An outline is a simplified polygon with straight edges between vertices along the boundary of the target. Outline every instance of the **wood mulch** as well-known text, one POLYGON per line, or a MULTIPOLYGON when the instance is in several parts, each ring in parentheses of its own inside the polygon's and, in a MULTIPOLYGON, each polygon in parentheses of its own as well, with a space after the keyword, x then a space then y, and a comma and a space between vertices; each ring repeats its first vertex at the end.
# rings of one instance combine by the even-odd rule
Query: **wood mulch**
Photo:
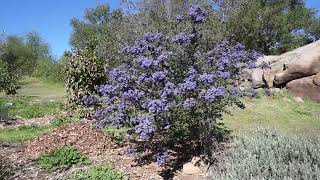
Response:
POLYGON ((42 154, 64 145, 71 145, 75 147, 84 154, 88 156, 92 165, 107 164, 111 164, 118 170, 126 174, 129 179, 137 180, 150 179, 164 179, 159 175, 162 169, 154 163, 145 164, 143 165, 139 164, 135 161, 135 157, 127 153, 127 146, 120 147, 113 143, 110 137, 105 136, 105 134, 86 123, 75 123, 73 124, 67 124, 52 131, 44 134, 32 141, 21 144, 12 144, 0 143, 0 155, 6 158, 14 167, 15 174, 12 179, 24 180, 31 179, 40 180, 44 179, 59 180, 64 179, 73 173, 80 170, 89 168, 90 165, 83 165, 75 167, 62 171, 48 172, 41 169, 36 165, 35 160, 42 154))
MULTIPOLYGON (((129 143, 123 146, 119 146, 112 142, 112 139, 104 134, 101 130, 94 128, 90 123, 90 121, 84 121, 77 123, 67 124, 41 135, 32 141, 21 143, 6 143, 0 142, 0 162, 9 162, 15 174, 9 179, 26 180, 61 180, 65 179, 72 174, 81 170, 85 170, 94 165, 112 164, 114 168, 124 173, 129 179, 136 180, 157 180, 168 179, 168 176, 163 173, 169 170, 160 167, 152 161, 152 154, 151 156, 151 161, 143 162, 143 163, 136 161, 138 156, 144 156, 144 154, 140 152, 133 154, 128 154, 129 143), (35 160, 42 154, 65 145, 70 145, 75 147, 89 158, 91 164, 80 165, 64 170, 50 172, 43 170, 37 166, 35 160)), ((177 177, 181 175, 172 170, 173 175, 170 179, 174 176, 177 177)), ((43 119, 42 124, 43 125, 47 124, 48 119, 43 119)), ((144 152, 147 157, 149 152, 144 152)), ((173 178, 177 180, 182 178, 173 178)), ((182 179, 186 179, 184 175, 182 179)), ((40 118, 38 121, 41 122, 40 118)))

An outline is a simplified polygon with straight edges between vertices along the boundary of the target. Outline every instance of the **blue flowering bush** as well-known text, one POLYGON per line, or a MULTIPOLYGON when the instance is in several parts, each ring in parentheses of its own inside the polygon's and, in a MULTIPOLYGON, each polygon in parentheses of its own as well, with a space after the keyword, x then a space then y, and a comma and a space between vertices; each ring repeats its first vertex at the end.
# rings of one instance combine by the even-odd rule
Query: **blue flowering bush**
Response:
MULTIPOLYGON (((177 16, 177 25, 185 20, 184 30, 173 37, 169 37, 161 33, 146 33, 142 38, 137 40, 130 46, 123 48, 124 60, 122 65, 108 72, 108 81, 97 88, 101 98, 100 108, 94 114, 97 121, 97 127, 101 128, 107 126, 125 127, 130 128, 129 133, 131 138, 145 145, 154 143, 166 147, 182 144, 186 144, 191 149, 196 147, 200 149, 202 153, 209 153, 214 140, 215 126, 217 120, 222 118, 222 114, 227 106, 242 105, 238 99, 240 93, 237 88, 239 76, 242 69, 255 67, 255 61, 261 55, 254 51, 247 51, 241 44, 224 41, 215 45, 208 45, 202 36, 202 24, 206 22, 208 12, 199 6, 193 5, 187 14, 177 16)), ((162 165, 164 163, 163 158, 157 158, 162 165)), ((166 151, 159 154, 167 157, 166 151)))

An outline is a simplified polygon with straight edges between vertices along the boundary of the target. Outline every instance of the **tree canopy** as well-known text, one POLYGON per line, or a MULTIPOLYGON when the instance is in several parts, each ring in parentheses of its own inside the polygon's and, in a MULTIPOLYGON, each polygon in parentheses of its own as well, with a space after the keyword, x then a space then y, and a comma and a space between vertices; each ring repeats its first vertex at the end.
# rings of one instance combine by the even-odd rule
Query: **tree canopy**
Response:
POLYGON ((266 54, 279 54, 299 47, 319 39, 319 17, 316 16, 316 10, 309 8, 307 8, 303 0, 280 0, 276 1, 264 0, 241 0, 236 3, 230 3, 225 6, 226 15, 225 20, 226 30, 230 36, 236 40, 245 44, 248 48, 252 48, 260 51, 266 54))
POLYGON ((88 9, 85 13, 84 20, 72 19, 71 24, 73 28, 73 33, 70 39, 71 45, 76 48, 82 48, 88 45, 89 42, 94 42, 103 57, 109 59, 113 59, 112 54, 116 53, 115 49, 119 48, 119 42, 123 44, 131 42, 137 37, 146 32, 176 32, 179 30, 172 19, 187 9, 194 3, 201 4, 210 10, 206 25, 203 27, 206 31, 206 38, 209 44, 214 44, 227 38, 243 43, 247 47, 251 49, 255 49, 265 54, 279 54, 296 48, 312 42, 320 38, 320 19, 316 14, 316 10, 306 7, 304 0, 280 0, 276 1, 264 0, 186 0, 182 1, 172 0, 167 1, 145 0, 138 1, 126 1, 121 8, 111 11, 109 5, 100 5, 95 8, 88 9))

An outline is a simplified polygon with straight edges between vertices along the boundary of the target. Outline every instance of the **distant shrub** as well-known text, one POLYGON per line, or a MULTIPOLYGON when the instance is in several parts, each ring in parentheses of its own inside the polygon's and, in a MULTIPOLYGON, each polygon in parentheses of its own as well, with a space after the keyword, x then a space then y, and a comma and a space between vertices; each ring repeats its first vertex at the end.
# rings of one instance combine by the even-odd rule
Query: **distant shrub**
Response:
POLYGON ((112 166, 108 165, 98 165, 100 166, 95 166, 83 171, 75 173, 75 174, 68 178, 70 180, 121 180, 125 179, 125 175, 112 168, 112 166))
POLYGON ((67 53, 66 56, 67 60, 65 66, 66 85, 67 97, 67 103, 68 107, 76 109, 84 105, 81 101, 83 97, 87 95, 91 95, 97 92, 96 87, 98 85, 105 81, 104 66, 104 61, 96 56, 95 48, 93 44, 93 47, 89 47, 82 50, 78 50, 73 52, 67 53))
POLYGON ((35 66, 35 60, 32 53, 32 49, 25 43, 23 38, 16 36, 7 36, 0 44, 0 92, 4 92, 8 94, 14 95, 19 87, 18 82, 23 75, 29 75, 33 70, 35 66))
POLYGON ((52 83, 63 84, 64 82, 63 63, 61 62, 57 62, 53 60, 49 59, 43 59, 37 63, 37 67, 36 68, 32 74, 33 77, 36 77, 47 82, 52 83))
POLYGON ((19 76, 17 74, 11 73, 8 69, 8 65, 4 62, 1 61, 1 58, 0 60, 0 92, 4 92, 7 94, 16 94, 16 90, 19 89, 19 84, 18 86, 17 80, 19 76))
POLYGON ((9 111, 12 106, 12 105, 11 103, 7 103, 5 102, 0 100, 0 121, 9 119, 9 111))
POLYGON ((312 137, 305 137, 289 136, 267 130, 261 130, 254 134, 243 134, 235 140, 236 146, 231 155, 225 162, 224 167, 225 169, 221 175, 213 175, 213 179, 237 179, 241 180, 254 179, 272 179, 276 180, 291 179, 320 179, 320 136, 312 137))
POLYGON ((85 162, 87 158, 80 153, 75 147, 69 146, 62 146, 62 147, 55 149, 52 151, 48 153, 44 154, 37 159, 37 163, 44 169, 48 170, 65 169, 82 162, 85 162))

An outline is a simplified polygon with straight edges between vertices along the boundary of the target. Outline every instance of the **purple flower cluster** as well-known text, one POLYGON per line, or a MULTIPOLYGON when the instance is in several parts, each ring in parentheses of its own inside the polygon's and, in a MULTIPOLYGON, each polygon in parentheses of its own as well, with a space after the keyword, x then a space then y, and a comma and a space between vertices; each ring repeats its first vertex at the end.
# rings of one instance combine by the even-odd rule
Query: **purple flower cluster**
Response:
POLYGON ((154 114, 158 114, 164 111, 166 106, 166 102, 165 100, 157 99, 156 100, 152 100, 148 102, 146 107, 149 111, 149 112, 154 114))
POLYGON ((171 82, 167 82, 164 87, 163 89, 162 96, 164 98, 168 98, 166 97, 175 93, 177 88, 176 88, 175 84, 174 84, 171 82))
POLYGON ((233 88, 231 92, 231 95, 234 96, 242 96, 242 93, 239 88, 233 88))
POLYGON ((116 87, 112 85, 106 84, 107 85, 103 85, 99 86, 98 91, 99 92, 104 96, 112 93, 116 91, 117 89, 116 87))
POLYGON ((160 54, 157 58, 156 60, 160 63, 162 63, 166 66, 168 66, 168 64, 169 58, 174 54, 172 52, 168 52, 166 53, 160 54))
POLYGON ((188 80, 183 83, 179 84, 179 90, 180 92, 184 92, 193 91, 195 88, 196 90, 197 84, 195 81, 190 81, 188 80))
POLYGON ((231 76, 229 72, 219 71, 218 72, 220 77, 224 79, 227 79, 231 76))
POLYGON ((183 21, 183 17, 181 15, 177 15, 176 18, 176 22, 179 23, 183 21))
POLYGON ((96 98, 94 96, 88 95, 86 95, 82 97, 81 102, 86 106, 91 106, 95 104, 96 102, 96 98))
POLYGON ((189 34, 181 32, 182 33, 177 34, 176 36, 172 38, 172 42, 173 42, 180 45, 186 45, 190 44, 193 38, 195 37, 194 34, 189 34))
POLYGON ((166 151, 161 151, 157 153, 156 158, 156 162, 158 166, 161 166, 165 165, 169 158, 168 152, 166 151))
POLYGON ((128 71, 118 69, 114 69, 110 71, 110 78, 112 78, 112 81, 119 83, 127 84, 131 82, 132 78, 132 77, 128 72, 128 71))
POLYGON ((132 121, 137 121, 137 125, 135 127, 135 132, 140 135, 140 139, 145 141, 150 139, 152 136, 155 130, 154 129, 152 126, 152 121, 151 123, 150 119, 146 116, 141 115, 139 116, 132 121))
POLYGON ((145 93, 142 91, 140 91, 136 89, 135 90, 131 90, 125 91, 122 95, 123 99, 132 100, 138 101, 139 100, 143 97, 145 93))
POLYGON ((216 74, 220 77, 224 79, 228 79, 233 77, 232 74, 234 72, 240 72, 242 69, 247 68, 251 69, 256 67, 256 60, 262 55, 254 51, 249 51, 245 50, 245 48, 242 44, 238 43, 234 46, 233 47, 229 41, 223 41, 222 43, 218 45, 211 51, 207 52, 208 57, 207 64, 214 64, 216 68, 215 68, 218 73, 216 74))
POLYGON ((152 77, 144 73, 142 74, 138 77, 138 81, 137 82, 138 84, 149 83, 153 82, 152 77))
POLYGON ((196 99, 192 98, 189 98, 185 100, 183 104, 183 107, 189 109, 195 106, 196 104, 196 99))
POLYGON ((144 53, 148 48, 147 43, 146 41, 135 41, 134 45, 130 47, 125 47, 122 51, 127 54, 134 55, 140 55, 144 53))
POLYGON ((220 97, 222 97, 226 95, 225 90, 223 87, 217 87, 219 88, 213 87, 212 87, 207 90, 203 89, 200 93, 199 96, 205 100, 211 102, 215 100, 220 97))
POLYGON ((208 14, 208 11, 202 8, 197 5, 192 5, 189 10, 188 14, 191 20, 195 23, 203 23, 205 20, 208 14))
POLYGON ((189 67, 188 70, 187 75, 187 79, 186 77, 185 81, 194 81, 195 77, 196 79, 197 73, 197 72, 195 68, 193 67, 189 67))
POLYGON ((152 74, 152 78, 153 82, 159 82, 165 80, 168 73, 169 72, 165 70, 163 71, 158 71, 152 74))
POLYGON ((147 68, 151 67, 154 63, 152 59, 144 57, 143 55, 142 57, 140 57, 136 60, 140 65, 142 67, 147 68))
POLYGON ((148 32, 150 33, 146 33, 144 36, 144 40, 150 43, 152 43, 156 41, 159 41, 161 39, 162 35, 161 33, 154 33, 148 32))
POLYGON ((216 75, 211 73, 207 74, 209 73, 203 73, 205 74, 201 74, 198 79, 200 81, 203 83, 210 83, 214 82, 214 81, 216 77, 216 75))

